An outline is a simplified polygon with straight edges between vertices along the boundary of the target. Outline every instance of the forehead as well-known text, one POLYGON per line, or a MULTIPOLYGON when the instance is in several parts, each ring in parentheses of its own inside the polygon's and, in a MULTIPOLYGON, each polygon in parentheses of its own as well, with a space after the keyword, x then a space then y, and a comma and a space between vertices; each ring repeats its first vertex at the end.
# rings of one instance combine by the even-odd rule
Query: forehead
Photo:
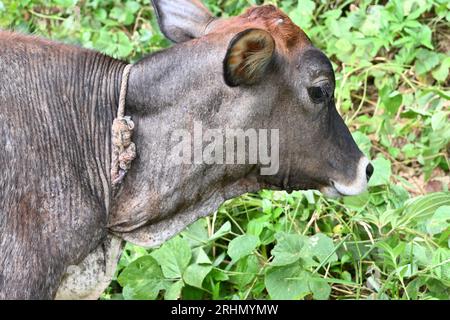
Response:
POLYGON ((266 30, 271 34, 275 41, 278 49, 287 53, 292 53, 306 47, 311 45, 311 42, 303 30, 293 23, 291 19, 283 12, 274 6, 272 5, 267 5, 249 8, 243 15, 226 19, 220 19, 215 21, 208 32, 217 32, 215 31, 236 33, 249 28, 256 28, 266 30))

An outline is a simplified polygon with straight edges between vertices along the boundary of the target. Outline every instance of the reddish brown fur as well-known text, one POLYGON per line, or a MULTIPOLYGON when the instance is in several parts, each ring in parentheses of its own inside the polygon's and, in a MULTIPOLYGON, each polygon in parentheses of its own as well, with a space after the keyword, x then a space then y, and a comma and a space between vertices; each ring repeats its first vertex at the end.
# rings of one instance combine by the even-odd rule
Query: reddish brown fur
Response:
POLYGON ((252 7, 243 14, 239 16, 227 19, 219 19, 212 22, 208 28, 208 33, 214 33, 218 32, 223 33, 236 33, 251 28, 263 29, 269 32, 274 39, 278 50, 287 54, 295 51, 311 43, 309 39, 302 29, 295 25, 287 15, 273 5, 266 5, 264 6, 252 7))

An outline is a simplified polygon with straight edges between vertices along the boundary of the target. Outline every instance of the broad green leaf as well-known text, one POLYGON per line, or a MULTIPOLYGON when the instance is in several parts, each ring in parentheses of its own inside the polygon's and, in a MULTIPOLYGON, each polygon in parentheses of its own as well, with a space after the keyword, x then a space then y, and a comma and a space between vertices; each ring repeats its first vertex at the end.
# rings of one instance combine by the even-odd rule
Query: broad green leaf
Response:
POLYGON ((153 257, 147 255, 136 260, 129 265, 122 271, 117 280, 123 288, 123 295, 125 299, 155 300, 158 295, 159 291, 165 289, 165 282, 163 274, 160 267, 153 257))
POLYGON ((294 265, 279 267, 272 267, 266 272, 265 279, 265 284, 270 297, 275 300, 296 300, 301 299, 305 296, 310 293, 309 282, 310 275, 307 271, 303 270, 299 264, 292 264, 294 265))
POLYGON ((350 272, 346 271, 343 271, 341 274, 341 278, 345 281, 351 283, 352 281, 352 274, 351 276, 350 272))
POLYGON ((140 8, 140 4, 136 1, 131 1, 129 0, 125 2, 126 11, 127 10, 132 13, 136 13, 140 8))
POLYGON ((302 252, 301 250, 308 238, 297 234, 290 234, 283 232, 278 232, 275 236, 277 243, 271 253, 274 257, 273 262, 272 260, 271 265, 275 266, 279 266, 288 265, 297 261, 300 259, 302 252))
POLYGON ((267 214, 271 214, 273 205, 271 200, 266 198, 263 198, 262 201, 262 208, 263 212, 267 214))
POLYGON ((411 252, 414 258, 414 262, 420 266, 425 267, 429 266, 431 264, 432 256, 432 250, 424 245, 414 242, 413 242, 409 244, 408 243, 406 248, 405 249, 405 253, 409 256, 405 257, 408 259, 411 252), (412 245, 412 250, 411 248, 412 245))
POLYGON ((272 215, 272 219, 278 219, 279 216, 284 212, 284 208, 283 207, 279 207, 274 210, 273 209, 272 215))
POLYGON ((212 265, 205 265, 193 264, 188 266, 183 275, 183 280, 188 284, 195 287, 202 288, 202 283, 205 278, 212 269, 212 265))
POLYGON ((347 196, 343 197, 343 201, 344 203, 347 207, 351 207, 357 209, 364 209, 367 204, 369 200, 369 195, 368 191, 356 196, 347 196))
POLYGON ((435 79, 439 81, 444 81, 448 78, 450 65, 450 57, 448 57, 444 59, 444 60, 436 69, 432 71, 432 74, 435 79))
POLYGON ((293 22, 299 26, 304 29, 308 29, 310 27, 314 9, 315 9, 316 5, 313 0, 301 0, 303 1, 299 1, 296 9, 291 11, 290 13, 290 17, 293 21, 293 22))
POLYGON ((407 264, 397 268, 395 271, 401 278, 406 277, 408 278, 416 275, 418 268, 416 264, 407 264))
POLYGON ((383 157, 384 156, 380 156, 371 162, 374 167, 374 172, 368 184, 371 187, 388 184, 391 176, 391 162, 383 157))
POLYGON ((208 240, 208 235, 206 219, 200 219, 188 226, 185 231, 184 230, 181 234, 185 240, 187 240, 191 247, 196 247, 201 246, 207 244, 208 240))
POLYGON ((450 281, 450 250, 446 248, 438 248, 433 254, 433 256, 432 261, 435 267, 432 269, 434 274, 439 278, 441 278, 447 281, 450 281))
POLYGON ((382 96, 382 102, 385 107, 385 108, 389 115, 394 116, 397 112, 399 108, 402 104, 403 98, 401 94, 397 91, 393 91, 384 96, 382 96))
POLYGON ((117 34, 117 53, 118 57, 125 57, 129 55, 132 51, 133 50, 133 46, 130 40, 124 32, 120 31, 117 34))
POLYGON ((314 204, 316 203, 315 196, 314 197, 315 192, 312 190, 306 190, 302 192, 305 197, 307 200, 309 204, 314 204))
POLYGON ((420 75, 425 73, 431 70, 437 66, 440 62, 440 58, 439 54, 430 50, 426 49, 418 49, 417 53, 416 68, 416 72, 420 75))
MULTIPOLYGON (((210 273, 209 272, 209 276, 213 278, 214 280, 219 281, 228 281, 230 277, 223 271, 218 269, 212 269, 210 273)), ((242 259, 241 261, 243 261, 242 259)))
POLYGON ((199 264, 211 264, 211 260, 210 259, 203 249, 204 248, 200 247, 193 250, 193 259, 194 263, 199 264))
POLYGON ((450 206, 443 206, 439 208, 438 208, 431 218, 427 221, 426 225, 426 229, 427 231, 430 235, 434 235, 440 233, 448 228, 450 224, 450 206))
POLYGON ((432 30, 426 25, 421 24, 416 21, 418 25, 419 26, 413 29, 416 29, 414 33, 413 34, 415 40, 419 43, 428 48, 432 50, 434 49, 432 42, 432 30))
POLYGON ((420 287, 422 287, 425 283, 426 281, 424 277, 419 277, 409 282, 406 288, 408 295, 410 299, 418 299, 419 297, 420 287))
POLYGON ((387 258, 395 261, 397 257, 392 247, 387 243, 383 241, 377 243, 375 245, 383 250, 383 252, 387 258))
POLYGON ((179 299, 181 295, 181 291, 184 286, 184 282, 181 280, 179 280, 173 283, 166 289, 164 297, 165 300, 177 300, 179 299))
POLYGON ((251 235, 242 235, 237 237, 231 241, 228 246, 228 254, 232 259, 235 262, 244 257, 252 253, 255 248, 259 245, 259 240, 257 236, 251 235))
POLYGON ((379 35, 379 34, 382 24, 383 19, 381 17, 381 12, 382 6, 373 5, 368 8, 368 13, 365 20, 362 25, 360 30, 364 34, 368 36, 375 36, 379 35))
POLYGON ((347 53, 352 51, 353 47, 352 43, 348 40, 344 38, 341 38, 336 41, 335 46, 341 50, 343 51, 341 52, 347 53))
POLYGON ((250 220, 247 226, 247 234, 249 234, 254 235, 259 237, 264 228, 268 223, 269 219, 270 221, 270 216, 268 215, 264 215, 264 216, 250 220))
POLYGON ((231 223, 228 221, 227 221, 208 239, 211 241, 218 239, 224 236, 230 232, 231 230, 231 223))
POLYGON ((188 265, 192 255, 191 250, 187 241, 178 236, 163 244, 158 250, 153 251, 151 255, 155 258, 160 265, 162 269, 163 273, 166 278, 175 279, 181 278, 184 271, 188 265))
POLYGON ((323 279, 319 277, 310 277, 308 283, 309 281, 309 287, 311 291, 313 294, 314 299, 319 300, 328 300, 331 292, 331 288, 329 284, 323 279))
POLYGON ((75 6, 77 4, 78 0, 54 0, 54 2, 55 4, 66 8, 75 6))
POLYGON ((355 141, 362 152, 368 157, 370 157, 370 152, 372 145, 371 141, 369 137, 363 133, 359 131, 356 131, 352 133, 352 135, 355 141))
POLYGON ((433 215, 439 207, 444 206, 450 206, 450 192, 438 192, 416 197, 405 201, 405 207, 403 215, 398 223, 403 224, 411 224, 413 225, 421 223, 425 221, 433 215))
POLYGON ((130 243, 126 243, 124 250, 120 259, 119 265, 122 267, 126 267, 127 266, 132 262, 140 257, 148 255, 148 251, 144 248, 134 245, 130 243))
POLYGON ((202 300, 204 297, 204 290, 196 287, 189 286, 185 286, 182 290, 182 295, 184 300, 202 300))
POLYGON ((310 237, 308 242, 308 246, 310 253, 318 259, 320 263, 327 262, 334 262, 338 260, 338 258, 335 252, 335 246, 332 239, 321 233, 319 233, 310 237))
POLYGON ((254 280, 256 276, 260 271, 261 267, 256 256, 254 255, 250 255, 245 258, 239 260, 236 264, 235 274, 230 275, 231 282, 236 284, 237 288, 241 290, 244 290, 246 286, 254 280))
POLYGON ((443 128, 447 125, 448 125, 448 118, 450 114, 450 112, 446 112, 440 111, 442 112, 438 112, 434 113, 431 119, 431 121, 432 129, 435 131, 441 130, 443 128))

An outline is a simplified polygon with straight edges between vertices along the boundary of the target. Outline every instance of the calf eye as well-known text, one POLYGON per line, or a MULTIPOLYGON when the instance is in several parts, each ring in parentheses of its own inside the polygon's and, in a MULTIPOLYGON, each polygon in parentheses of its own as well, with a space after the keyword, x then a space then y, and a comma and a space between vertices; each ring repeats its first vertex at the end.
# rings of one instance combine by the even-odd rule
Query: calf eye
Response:
POLYGON ((314 102, 320 102, 324 100, 324 96, 325 97, 321 87, 313 86, 314 87, 310 87, 307 89, 310 97, 313 101, 314 102))
POLYGON ((308 88, 307 87, 308 94, 313 102, 316 103, 320 103, 328 100, 331 96, 331 89, 330 84, 326 83, 321 85, 316 86, 312 86, 308 88))

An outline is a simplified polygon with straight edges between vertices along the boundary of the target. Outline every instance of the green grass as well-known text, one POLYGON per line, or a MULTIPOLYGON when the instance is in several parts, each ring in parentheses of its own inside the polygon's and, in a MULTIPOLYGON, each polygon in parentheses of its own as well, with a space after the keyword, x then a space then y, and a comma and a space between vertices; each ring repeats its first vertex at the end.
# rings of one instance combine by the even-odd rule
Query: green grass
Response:
MULTIPOLYGON (((158 249, 150 250, 127 244, 118 267, 117 276, 103 295, 103 299, 419 299, 450 299, 450 231, 449 154, 450 128, 449 120, 450 4, 444 0, 368 1, 286 1, 265 1, 276 4, 284 10, 332 60, 336 73, 336 104, 362 150, 373 160, 375 171, 367 193, 332 201, 315 191, 277 192, 264 190, 256 194, 248 194, 224 203, 212 216, 198 221, 158 249)), ((170 45, 159 32, 148 1, 75 0, 21 1, 0 1, 0 27, 20 30, 99 50, 116 57, 134 62, 144 55, 170 45)), ((209 1, 208 5, 216 15, 227 16, 239 14, 244 8, 263 1, 239 0, 209 1)))

